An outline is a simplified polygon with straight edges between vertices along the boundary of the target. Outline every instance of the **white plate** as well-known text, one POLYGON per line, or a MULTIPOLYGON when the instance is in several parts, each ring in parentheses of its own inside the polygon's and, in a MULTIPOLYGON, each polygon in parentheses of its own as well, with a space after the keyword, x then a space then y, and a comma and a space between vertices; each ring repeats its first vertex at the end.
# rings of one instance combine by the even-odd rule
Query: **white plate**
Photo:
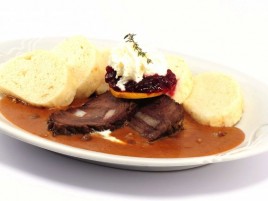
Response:
MULTIPOLYGON (((240 159, 258 154, 268 150, 268 135, 267 131, 268 127, 268 98, 267 94, 268 88, 262 83, 248 76, 218 64, 213 63, 188 56, 183 55, 194 74, 195 73, 206 71, 219 71, 232 75, 240 84, 244 93, 245 103, 245 111, 243 116, 237 127, 241 128, 246 134, 245 140, 241 145, 236 148, 220 154, 202 157, 181 158, 169 159, 145 158, 121 156, 102 153, 81 149, 57 143, 41 138, 16 127, 11 124, 2 116, 0 116, 0 125, 1 133, 8 135, 30 144, 55 152, 79 159, 94 163, 115 167, 127 169, 150 171, 165 171, 186 169, 207 164, 240 159)), ((42 39, 32 39, 11 41, 0 44, 0 63, 24 52, 36 49, 49 49, 55 46, 60 41, 64 38, 44 38, 42 39)), ((116 43, 107 41, 91 40, 99 46, 111 46, 116 43)))

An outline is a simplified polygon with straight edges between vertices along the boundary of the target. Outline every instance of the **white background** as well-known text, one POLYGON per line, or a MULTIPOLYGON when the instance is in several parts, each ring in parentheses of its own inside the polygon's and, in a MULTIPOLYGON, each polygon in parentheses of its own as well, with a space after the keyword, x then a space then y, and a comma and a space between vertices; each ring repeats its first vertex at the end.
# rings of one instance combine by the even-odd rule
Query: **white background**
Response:
MULTIPOLYGON (((107 1, 103 0, 95 1, 68 0, 62 1, 51 0, 41 1, 16 1, 9 0, 0 2, 0 42, 16 39, 37 37, 85 35, 91 38, 121 40, 125 34, 130 32, 138 34, 139 40, 158 47, 194 56, 223 64, 236 69, 264 82, 268 83, 268 3, 264 0, 203 1, 174 1, 168 0, 160 1, 125 1, 121 0, 107 1)), ((245 199, 254 200, 259 196, 258 200, 265 200, 268 184, 268 153, 235 161, 205 166, 191 170, 160 173, 140 172, 121 170, 98 166, 75 160, 40 149, 1 134, 0 139, 0 200, 6 201, 21 200, 25 201, 62 200, 68 201, 73 200, 79 201, 86 200, 217 200, 240 200, 245 199)))

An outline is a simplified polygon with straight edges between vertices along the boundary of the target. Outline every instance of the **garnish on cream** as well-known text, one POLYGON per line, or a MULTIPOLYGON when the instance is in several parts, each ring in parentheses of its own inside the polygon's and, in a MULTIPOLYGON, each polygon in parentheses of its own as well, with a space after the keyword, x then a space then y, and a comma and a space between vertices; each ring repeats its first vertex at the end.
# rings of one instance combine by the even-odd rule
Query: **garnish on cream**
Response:
POLYGON ((172 71, 168 69, 167 62, 164 55, 156 51, 152 51, 144 52, 134 40, 134 34, 129 34, 125 36, 126 42, 120 46, 112 50, 108 66, 107 65, 106 71, 107 71, 105 79, 106 81, 113 90, 122 92, 127 91, 125 92, 147 93, 147 94, 156 92, 161 94, 160 92, 166 93, 174 87, 175 88, 177 82, 176 77, 172 71))

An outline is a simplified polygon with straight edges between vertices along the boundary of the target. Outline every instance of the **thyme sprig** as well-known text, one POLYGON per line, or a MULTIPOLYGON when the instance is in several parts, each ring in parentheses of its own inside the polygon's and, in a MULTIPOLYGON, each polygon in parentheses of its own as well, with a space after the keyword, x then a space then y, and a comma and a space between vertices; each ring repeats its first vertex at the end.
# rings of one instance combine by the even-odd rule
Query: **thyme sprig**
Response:
POLYGON ((138 57, 139 56, 146 58, 147 64, 152 63, 152 60, 151 59, 147 57, 147 53, 142 50, 139 46, 138 43, 134 40, 134 36, 137 34, 132 34, 128 33, 130 34, 125 35, 124 40, 126 40, 126 42, 134 43, 133 44, 133 49, 138 53, 138 57))

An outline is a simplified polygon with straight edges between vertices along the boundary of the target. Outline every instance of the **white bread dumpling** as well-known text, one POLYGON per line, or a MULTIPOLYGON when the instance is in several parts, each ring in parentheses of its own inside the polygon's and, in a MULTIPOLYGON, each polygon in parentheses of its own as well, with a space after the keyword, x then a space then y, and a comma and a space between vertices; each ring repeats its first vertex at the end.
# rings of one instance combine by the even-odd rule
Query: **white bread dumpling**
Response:
POLYGON ((100 83, 96 90, 97 95, 98 94, 101 94, 109 90, 109 86, 105 81, 106 67, 108 66, 109 58, 111 53, 111 49, 105 48, 101 48, 103 49, 99 49, 98 60, 97 58, 99 65, 98 63, 99 68, 98 70, 100 71, 100 75, 99 80, 100 78, 100 83))
POLYGON ((2 93, 13 96, 35 106, 54 107, 60 107, 69 105, 73 100, 76 92, 72 76, 70 70, 66 66, 66 62, 49 51, 39 50, 29 52, 14 58, 0 65, 0 93, 2 93))
POLYGON ((227 75, 221 73, 213 72, 206 72, 194 76, 194 83, 192 91, 189 97, 184 101, 183 105, 186 111, 197 121, 202 124, 216 127, 233 126, 239 121, 242 115, 243 111, 243 98, 242 93, 240 87, 236 81, 231 77, 227 75))
POLYGON ((182 58, 176 55, 168 55, 166 56, 168 64, 168 68, 175 74, 178 81, 176 86, 174 95, 170 97, 180 104, 184 102, 191 92, 193 85, 192 73, 189 68, 188 66, 182 58))
POLYGON ((94 93, 97 88, 100 84, 101 80, 100 77, 103 76, 103 72, 99 70, 98 55, 99 53, 96 47, 91 43, 89 41, 86 37, 82 36, 75 36, 68 38, 59 44, 54 48, 53 52, 66 61, 67 65, 71 69, 75 82, 76 87, 77 89, 75 97, 78 98, 84 98, 89 96, 94 93))

